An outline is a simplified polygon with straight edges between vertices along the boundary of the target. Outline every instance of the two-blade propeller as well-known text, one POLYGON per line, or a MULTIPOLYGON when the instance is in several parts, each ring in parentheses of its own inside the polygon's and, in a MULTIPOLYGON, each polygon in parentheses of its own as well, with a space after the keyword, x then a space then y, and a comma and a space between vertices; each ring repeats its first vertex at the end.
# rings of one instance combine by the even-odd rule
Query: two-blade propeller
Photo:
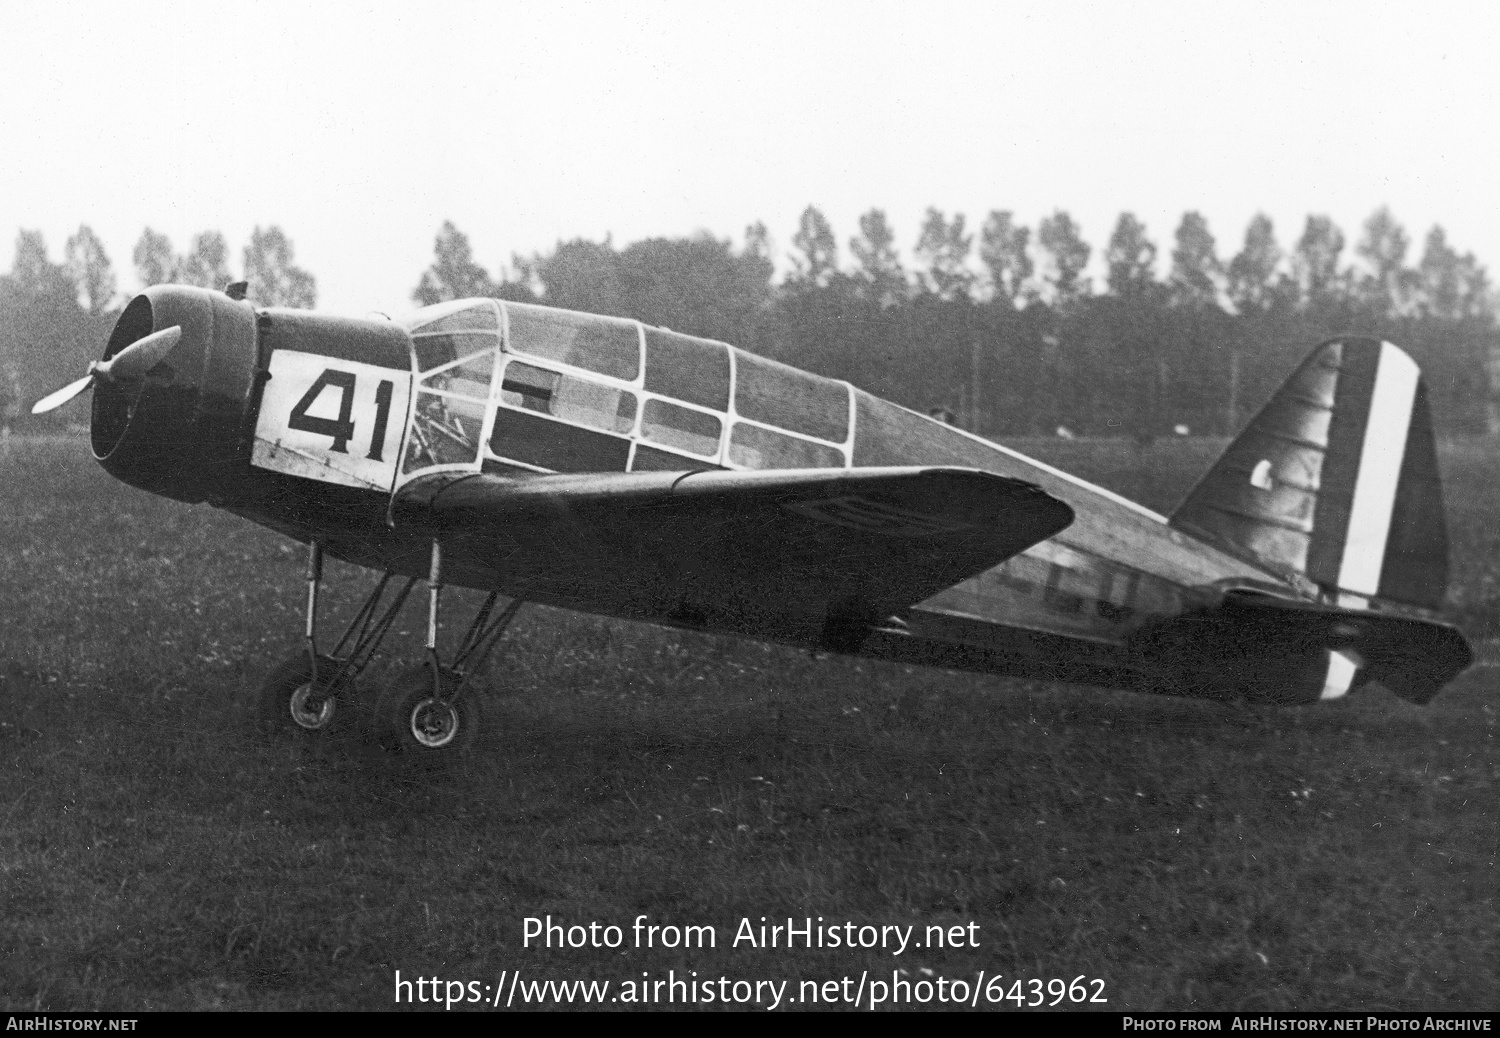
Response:
POLYGON ((164 359, 181 338, 181 326, 175 325, 151 334, 133 343, 108 360, 92 363, 86 376, 46 396, 33 406, 32 414, 41 414, 58 408, 91 387, 97 381, 111 383, 128 383, 142 380, 146 374, 164 359))

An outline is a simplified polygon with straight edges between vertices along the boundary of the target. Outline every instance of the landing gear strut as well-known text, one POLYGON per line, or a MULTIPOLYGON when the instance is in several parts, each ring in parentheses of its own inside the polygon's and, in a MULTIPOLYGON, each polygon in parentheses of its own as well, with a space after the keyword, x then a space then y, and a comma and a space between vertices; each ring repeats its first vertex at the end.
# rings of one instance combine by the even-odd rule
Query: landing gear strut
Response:
POLYGON ((341 702, 347 704, 354 696, 357 680, 386 636, 417 579, 405 578, 392 599, 381 608, 386 592, 396 577, 385 572, 330 653, 322 653, 318 647, 317 616, 323 567, 322 547, 316 540, 309 545, 307 572, 307 600, 303 650, 276 666, 261 687, 258 706, 260 727, 269 734, 309 734, 327 731, 334 725, 341 702))
POLYGON ((482 666, 524 602, 514 598, 497 613, 498 591, 489 594, 471 622, 449 665, 443 665, 437 649, 443 583, 441 543, 434 539, 431 545, 428 582, 429 594, 425 665, 402 676, 389 686, 376 707, 382 745, 424 764, 440 753, 445 759, 459 755, 469 747, 480 723, 479 701, 469 689, 471 675, 482 666))
MULTIPOLYGON (((469 690, 470 678, 485 662, 524 603, 517 597, 497 611, 500 592, 491 592, 477 612, 450 663, 444 665, 438 651, 442 581, 442 547, 435 539, 430 548, 425 664, 396 678, 376 703, 374 732, 381 746, 422 759, 450 758, 468 747, 480 723, 477 697, 469 690)), ((340 714, 358 695, 358 680, 383 642, 419 578, 384 572, 330 653, 319 650, 317 616, 323 569, 322 545, 312 542, 308 552, 306 619, 303 650, 272 669, 258 695, 259 724, 267 733, 303 736, 329 731, 340 714)))

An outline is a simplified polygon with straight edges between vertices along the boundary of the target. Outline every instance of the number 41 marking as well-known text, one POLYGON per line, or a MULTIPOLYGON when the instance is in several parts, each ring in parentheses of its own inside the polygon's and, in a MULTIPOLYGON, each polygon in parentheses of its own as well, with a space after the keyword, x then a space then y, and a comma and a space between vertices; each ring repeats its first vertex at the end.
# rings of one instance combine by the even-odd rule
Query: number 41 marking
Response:
MULTIPOLYGON (((356 383, 356 373, 327 368, 322 372, 292 409, 287 424, 287 428, 332 437, 331 451, 348 454, 347 443, 354 435, 355 424, 352 417, 356 383), (323 418, 309 415, 308 411, 328 386, 337 387, 341 393, 337 418, 323 418)), ((394 386, 390 380, 382 380, 377 387, 375 421, 368 460, 383 461, 383 448, 387 430, 394 386)))

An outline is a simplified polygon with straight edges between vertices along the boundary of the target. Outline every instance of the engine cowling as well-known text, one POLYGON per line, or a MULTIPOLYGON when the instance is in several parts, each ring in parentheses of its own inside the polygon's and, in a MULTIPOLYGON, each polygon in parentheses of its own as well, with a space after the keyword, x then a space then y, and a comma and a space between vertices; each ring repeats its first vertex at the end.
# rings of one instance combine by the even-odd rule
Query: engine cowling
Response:
POLYGON ((221 293, 187 286, 163 285, 149 288, 126 305, 108 341, 103 357, 106 361, 149 334, 175 325, 182 329, 181 339, 141 383, 101 383, 94 388, 90 440, 96 460, 116 478, 146 491, 191 503, 217 501, 229 480, 249 462, 249 431, 260 364, 256 312, 248 302, 234 300, 221 293))

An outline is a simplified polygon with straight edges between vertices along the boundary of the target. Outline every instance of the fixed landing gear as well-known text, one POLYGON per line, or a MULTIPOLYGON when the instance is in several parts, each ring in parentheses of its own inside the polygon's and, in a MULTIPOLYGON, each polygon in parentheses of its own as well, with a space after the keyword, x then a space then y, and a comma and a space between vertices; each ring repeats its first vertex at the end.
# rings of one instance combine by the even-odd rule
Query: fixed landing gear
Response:
MULTIPOLYGON (((337 713, 337 699, 321 691, 314 677, 314 666, 306 654, 300 653, 283 661, 272 670, 261 687, 257 703, 259 727, 268 734, 310 735, 330 730, 337 713)), ((329 668, 333 661, 323 656, 316 667, 320 671, 329 668)))
POLYGON ((391 683, 380 697, 377 713, 382 729, 378 740, 386 750, 407 755, 418 761, 462 755, 470 746, 481 722, 480 702, 473 694, 461 695, 460 681, 450 672, 443 672, 436 690, 428 668, 420 668, 391 683))
MULTIPOLYGON (((442 583, 442 548, 436 539, 431 545, 425 663, 398 676, 377 699, 369 733, 380 746, 426 767, 457 757, 471 746, 480 724, 480 704, 469 679, 484 663, 524 603, 517 597, 498 610, 499 592, 491 592, 476 613, 451 661, 445 664, 438 653, 442 583)), ((318 650, 316 621, 322 572, 322 548, 315 541, 308 550, 305 649, 272 669, 261 688, 257 703, 260 727, 269 734, 303 736, 329 732, 361 697, 358 681, 391 628, 418 579, 384 573, 330 654, 318 650)))

